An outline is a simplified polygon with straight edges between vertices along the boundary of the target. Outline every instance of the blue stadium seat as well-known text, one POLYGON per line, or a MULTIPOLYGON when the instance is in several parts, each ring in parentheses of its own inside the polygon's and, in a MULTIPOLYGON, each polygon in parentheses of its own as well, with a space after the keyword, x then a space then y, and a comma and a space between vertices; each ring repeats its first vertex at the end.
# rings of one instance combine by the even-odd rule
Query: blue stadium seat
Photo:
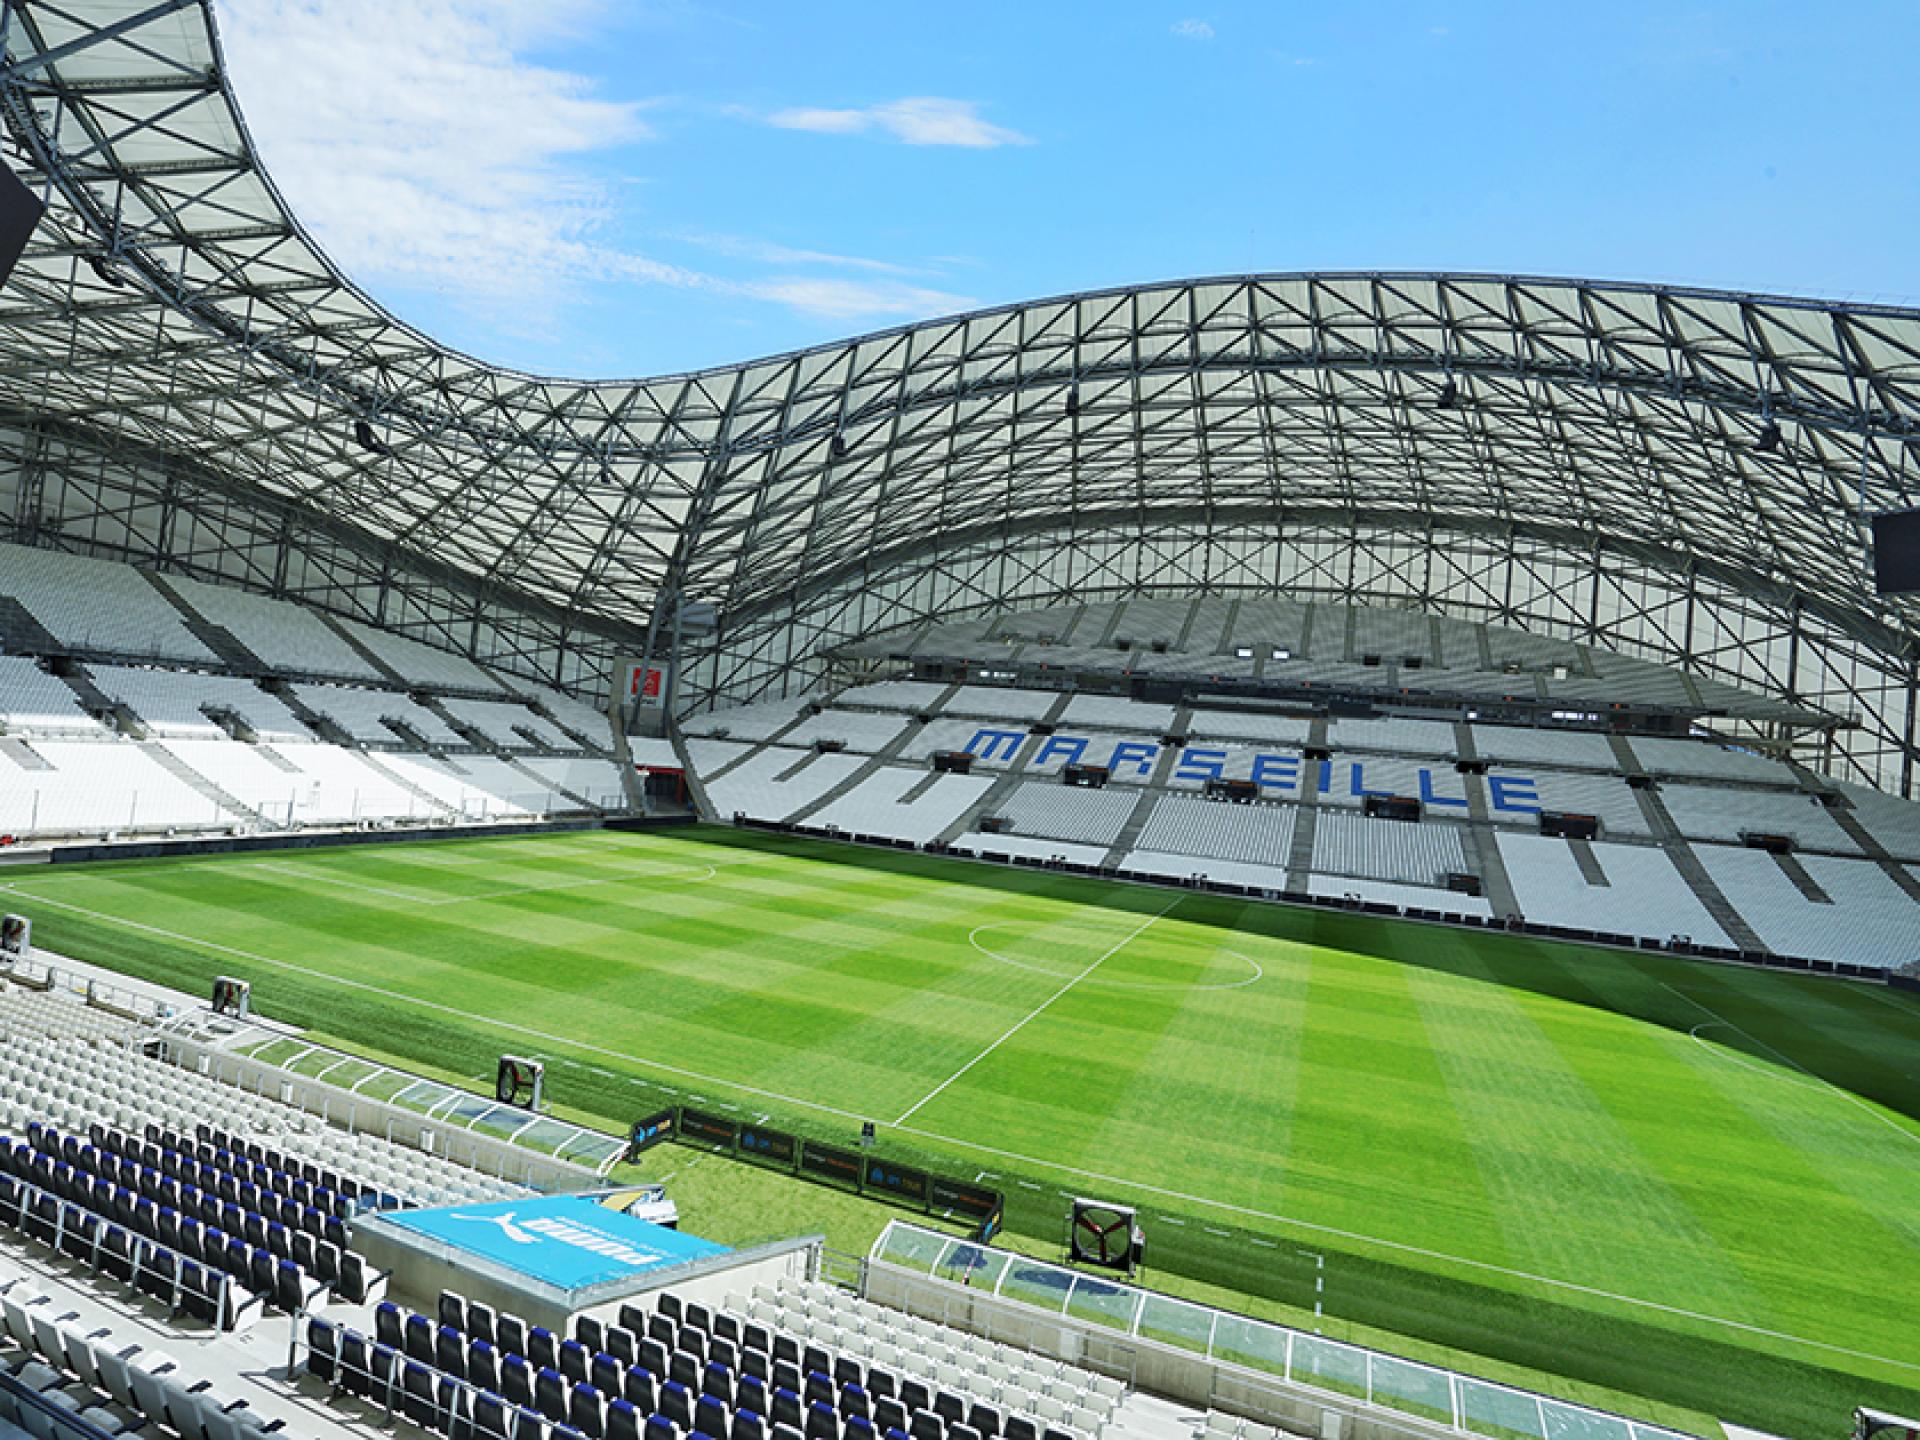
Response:
POLYGON ((694 1410, 694 1431, 710 1440, 727 1440, 730 1427, 728 1409, 725 1403, 711 1395, 703 1395, 697 1399, 694 1410))
POLYGON ((560 1342, 558 1346, 558 1368, 564 1377, 572 1384, 588 1383, 591 1358, 591 1352, 580 1341, 569 1339, 560 1342))
POLYGON ((640 1440, 641 1426, 640 1410, 623 1398, 613 1400, 607 1405, 605 1440, 640 1440))
POLYGON ((680 1432, 672 1420, 663 1415, 653 1414, 648 1417, 643 1428, 643 1440, 679 1440, 680 1432))
POLYGON ((603 1440, 605 1432, 605 1401, 600 1391, 590 1384, 576 1383, 569 1393, 567 1417, 568 1424, 589 1440, 603 1440))
POLYGON ((814 1401, 808 1406, 805 1429, 806 1440, 839 1440, 840 1430, 839 1420, 831 1404, 821 1401, 814 1401))
POLYGON ((508 1354, 501 1358, 499 1369, 501 1384, 501 1392, 508 1402, 517 1406, 530 1405, 533 1401, 533 1371, 528 1362, 518 1354, 508 1354))
POLYGON ((534 1376, 534 1407, 549 1420, 564 1421, 566 1417, 567 1395, 567 1385, 562 1375, 553 1367, 541 1366, 534 1376))
POLYGON ((335 1377, 339 1344, 339 1327, 318 1316, 309 1318, 307 1329, 308 1354, 306 1364, 307 1372, 330 1383, 335 1377))
POLYGON ((657 1409, 657 1396, 653 1374, 642 1365, 628 1366, 624 1374, 622 1393, 643 1415, 652 1415, 657 1409))

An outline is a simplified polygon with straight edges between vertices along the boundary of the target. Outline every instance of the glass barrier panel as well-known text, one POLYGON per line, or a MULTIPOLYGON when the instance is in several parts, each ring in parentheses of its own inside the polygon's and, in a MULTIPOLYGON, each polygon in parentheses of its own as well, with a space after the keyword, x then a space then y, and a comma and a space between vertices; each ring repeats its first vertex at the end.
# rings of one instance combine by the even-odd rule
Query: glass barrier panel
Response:
POLYGON ((923 1273, 929 1272, 951 1241, 950 1237, 893 1223, 882 1235, 875 1258, 923 1273))
POLYGON ((1067 1303, 1067 1312, 1070 1317, 1130 1332, 1139 1304, 1139 1292, 1131 1287, 1111 1283, 1082 1274, 1075 1282, 1067 1303))
POLYGON ((1288 1332, 1273 1326, 1222 1312, 1215 1327, 1212 1358, 1284 1377, 1287 1370, 1288 1332))
POLYGON ((1457 1381, 1463 1424, 1469 1430, 1501 1440, 1543 1440, 1543 1428, 1537 1397, 1464 1377, 1457 1381))
POLYGON ((990 1292, 998 1286, 1011 1257, 1004 1252, 968 1243, 951 1244, 934 1267, 933 1273, 941 1279, 990 1292))
POLYGON ((1291 1378, 1298 1382, 1361 1399, 1366 1398, 1368 1353, 1354 1347, 1320 1337, 1298 1334, 1294 1340, 1291 1359, 1291 1378))
POLYGON ((1454 1418, 1449 1375, 1445 1372, 1380 1354, 1373 1354, 1370 1359, 1371 1398, 1374 1402, 1414 1415, 1452 1425, 1454 1418))
POLYGON ((1008 1268, 999 1292, 1003 1297, 1018 1300, 1056 1314, 1064 1310, 1069 1291, 1075 1278, 1074 1274, 1041 1263, 1015 1258, 1008 1268))
MULTIPOLYGON (((1548 1440, 1635 1440, 1635 1429, 1623 1419, 1548 1399, 1542 1406, 1548 1440)), ((1648 1440, 1667 1440, 1667 1431, 1639 1431, 1648 1440)))
POLYGON ((1141 1337, 1204 1354, 1209 1347, 1213 1325, 1213 1312, 1197 1306, 1149 1293, 1144 1298, 1137 1330, 1141 1337))

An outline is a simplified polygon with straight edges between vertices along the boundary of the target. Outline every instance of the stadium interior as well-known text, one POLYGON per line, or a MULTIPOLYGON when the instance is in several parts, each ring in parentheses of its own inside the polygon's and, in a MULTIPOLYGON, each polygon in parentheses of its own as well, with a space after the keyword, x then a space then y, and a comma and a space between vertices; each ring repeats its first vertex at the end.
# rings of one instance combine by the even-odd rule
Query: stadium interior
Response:
MULTIPOLYGON (((909 1120, 1189 894, 1251 904, 1302 947, 1329 913, 1390 921, 1395 944, 1564 942, 1613 965, 1671 962, 1805 982, 1809 1032, 1839 1023, 1824 993, 1867 996, 1905 1041, 1920 1035, 1920 601, 1873 585, 1863 518, 1920 503, 1920 311, 1590 282, 1440 275, 1252 276, 1064 298, 904 328, 724 370, 615 385, 540 380, 484 367, 406 328, 337 273, 272 190, 233 104, 207 0, 7 5, 4 158, 44 207, 0 305, 0 1237, 0 1438, 235 1440, 427 1432, 467 1440, 1609 1440, 1833 1434, 1835 1394, 1894 1410, 1920 1396, 1912 1313, 1828 1344, 1746 1323, 1760 1370, 1622 1378, 1519 1348, 1530 1314, 1517 1300, 1501 1336, 1322 1309, 1321 1274, 1279 1311, 1254 1283, 1141 1267, 1167 1237, 1105 1191, 1146 1194, 1121 1167, 1049 1198, 1067 1240, 1006 1224, 1017 1145, 999 1121, 907 1166, 877 1159, 864 1100, 807 1092, 819 1136, 770 1127, 809 1062, 713 1080, 684 1049, 623 1057, 587 997, 579 1033, 549 1034, 538 997, 473 1043, 533 1051, 490 1072, 432 1051, 469 997, 428 999, 419 1038, 381 1030, 373 979, 340 979, 337 1010, 280 1001, 321 962, 276 960, 277 922, 344 949, 384 924, 196 900, 187 859, 431 840, 446 871, 481 863, 450 842, 607 831, 837 844, 853 866, 908 851, 954 876, 1106 881, 1152 903, 1104 955, 1041 973, 1043 999, 898 1117, 909 1120), (720 1152, 865 1216, 861 1254, 782 1214, 710 1240, 654 1142, 720 1152), (663 1104, 622 1114, 566 1088, 590 1053, 659 1087, 663 1104), (99 873, 102 899, 61 903, 44 884, 99 873)), ((1737 1062, 1803 1093, 1829 1076, 1710 1011, 1663 1024, 1683 1047, 1717 1025, 1737 1062)), ((1915 1142, 1910 1049, 1843 1118, 1915 1142)), ((528 890, 616 884, 615 861, 545 852, 528 890)), ((481 913, 452 945, 503 971, 525 937, 481 913)), ((414 910, 469 902, 362 871, 332 881, 414 910)), ((527 926, 592 927, 595 890, 533 900, 527 926)), ((671 900, 620 941, 646 962, 650 938, 714 901, 671 900)), ((1199 1228, 1265 1217, 1166 1189, 1199 1228)))

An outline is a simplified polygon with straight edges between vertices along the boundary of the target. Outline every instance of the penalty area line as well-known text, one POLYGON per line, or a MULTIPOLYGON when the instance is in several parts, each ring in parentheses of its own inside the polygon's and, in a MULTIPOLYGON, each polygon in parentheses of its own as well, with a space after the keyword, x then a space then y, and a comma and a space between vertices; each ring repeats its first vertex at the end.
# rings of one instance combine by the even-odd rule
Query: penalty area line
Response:
MULTIPOLYGON (((1510 1267, 1270 1212, 1004 1149, 918 1127, 900 1126, 902 1132, 978 1154, 1113 1185, 1175 1201, 1505 1277, 1920 1374, 1919 1364, 1510 1267)), ((777 1092, 476 1013, 229 946, 41 896, 12 884, 0 884, 0 890, 109 924, 171 940, 217 954, 228 955, 451 1016, 497 1030, 516 1033, 668 1074, 859 1122, 885 1123, 879 1117, 777 1092)), ((1020 1187, 1037 1191, 1044 1187, 1017 1177, 1020 1187)))

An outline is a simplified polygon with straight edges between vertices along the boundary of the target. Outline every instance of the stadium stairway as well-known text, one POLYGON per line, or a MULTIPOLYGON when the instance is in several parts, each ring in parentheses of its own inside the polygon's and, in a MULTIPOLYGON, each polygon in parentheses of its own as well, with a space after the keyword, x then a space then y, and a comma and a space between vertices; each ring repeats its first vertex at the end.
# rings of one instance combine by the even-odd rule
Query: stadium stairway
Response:
MULTIPOLYGON (((995 814, 1021 783, 1032 755, 1038 748, 1023 744, 1015 757, 982 796, 979 803, 962 814, 936 837, 936 844, 952 844, 962 835, 976 828, 981 816, 995 814)), ((1056 724, 1072 699, 1071 693, 1064 693, 1048 706, 1040 724, 1056 724)), ((952 689, 937 702, 936 709, 942 707, 952 698, 952 689)), ((922 784, 902 800, 910 798, 931 785, 922 784)), ((902 746, 913 732, 909 731, 901 740, 902 746)))
MULTIPOLYGON (((1301 800, 1296 810, 1294 827, 1285 872, 1284 887, 1289 891, 1302 894, 1308 889, 1318 816, 1317 798, 1311 792, 1311 787, 1303 785, 1301 800)), ((1310 724, 1306 744, 1315 747, 1325 747, 1328 742, 1328 721, 1323 717, 1317 717, 1310 724)))
MULTIPOLYGON (((612 752, 622 781, 622 791, 630 811, 635 814, 649 814, 645 789, 635 765, 630 745, 623 726, 614 725, 609 728, 612 740, 612 752)), ((580 739, 571 728, 561 726, 562 732, 580 739)), ((544 713, 544 707, 535 706, 550 723, 557 723, 544 713)))
POLYGON ((1797 858, 1789 854, 1773 854, 1771 857, 1779 869, 1805 899, 1812 903, 1832 905, 1835 901, 1818 883, 1797 858))
POLYGON ((9 596, 0 596, 0 647, 11 653, 44 655, 61 653, 65 648, 19 601, 9 596))
POLYGON ((26 741, 16 737, 0 736, 0 754, 23 770, 44 772, 52 771, 56 768, 37 752, 26 741))
POLYGON ((190 766, 164 744, 146 746, 144 752, 149 758, 225 812, 239 819, 277 829, 262 813, 244 804, 229 792, 190 766))
POLYGON ((207 620, 185 597, 162 576, 152 572, 140 572, 160 594, 177 609, 188 631, 221 660, 237 671, 247 673, 258 673, 270 668, 228 630, 207 620))
MULTIPOLYGON (((125 707, 101 690, 80 666, 65 666, 65 673, 52 672, 54 677, 70 689, 84 708, 94 715, 113 715, 123 728, 129 726, 134 717, 125 707)), ((137 726, 138 734, 143 738, 146 732, 144 726, 137 726)))
MULTIPOLYGON (((1763 953, 1772 953, 1759 936, 1732 905, 1682 835, 1657 787, 1647 786, 1632 791, 1653 836, 1704 909, 1739 950, 1763 953)), ((1623 767, 1632 773, 1642 771, 1622 736, 1608 736, 1623 767)))
MULTIPOLYGON (((1472 823, 1464 828, 1462 838, 1469 862, 1481 881, 1482 893, 1495 917, 1515 916, 1522 913, 1511 878, 1508 873, 1492 826, 1484 777, 1472 774, 1460 774, 1460 778, 1468 804, 1468 817, 1472 823)), ((1455 748, 1460 761, 1479 759, 1471 726, 1465 723, 1454 725, 1455 748)), ((1586 859, 1597 873, 1599 867, 1590 850, 1586 859)))
MULTIPOLYGON (((1135 847, 1159 800, 1171 792, 1167 786, 1179 752, 1170 746, 1162 748, 1152 773, 1115 840, 1101 860, 1102 867, 1119 867, 1126 855, 1135 847)), ((1192 708, 1184 704, 1176 709, 1170 733, 1186 735, 1192 726, 1192 708)), ((1231 608, 1237 614, 1238 602, 1231 608)))

